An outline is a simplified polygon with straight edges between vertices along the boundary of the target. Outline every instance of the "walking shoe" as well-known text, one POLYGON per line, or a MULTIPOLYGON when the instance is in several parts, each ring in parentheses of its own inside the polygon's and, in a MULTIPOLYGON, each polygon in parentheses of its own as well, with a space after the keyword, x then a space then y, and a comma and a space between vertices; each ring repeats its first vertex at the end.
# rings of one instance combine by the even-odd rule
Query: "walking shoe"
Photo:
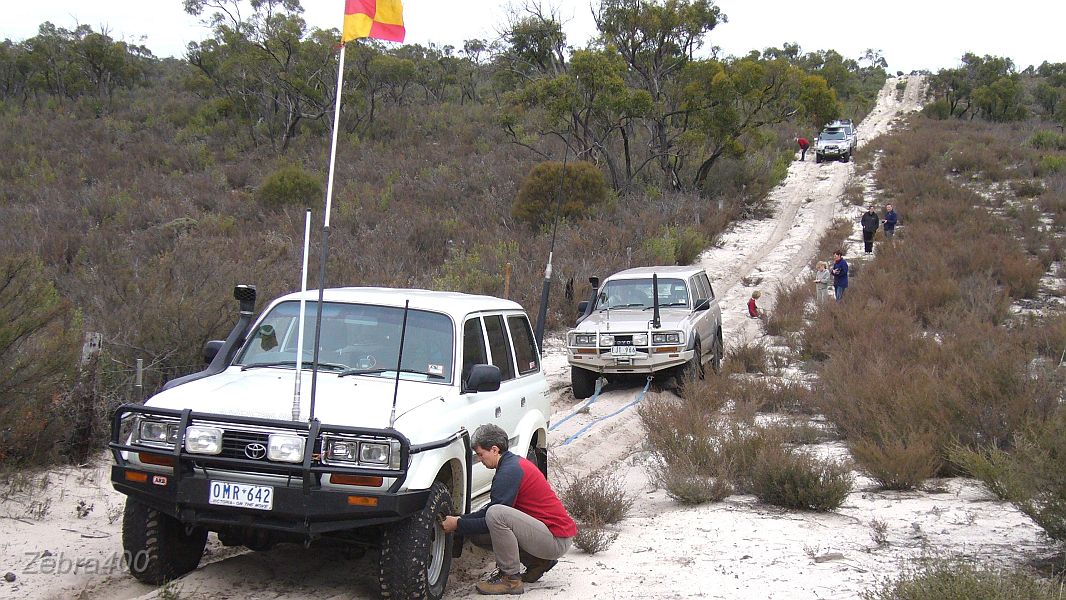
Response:
POLYGON ((522 577, 518 574, 509 575, 505 574, 498 570, 486 581, 476 583, 476 589, 478 593, 486 595, 499 595, 510 594, 515 595, 524 593, 524 587, 522 577))
POLYGON ((558 560, 551 560, 536 558, 529 563, 527 570, 523 573, 521 578, 524 583, 532 583, 538 581, 545 573, 553 568, 557 564, 558 560))

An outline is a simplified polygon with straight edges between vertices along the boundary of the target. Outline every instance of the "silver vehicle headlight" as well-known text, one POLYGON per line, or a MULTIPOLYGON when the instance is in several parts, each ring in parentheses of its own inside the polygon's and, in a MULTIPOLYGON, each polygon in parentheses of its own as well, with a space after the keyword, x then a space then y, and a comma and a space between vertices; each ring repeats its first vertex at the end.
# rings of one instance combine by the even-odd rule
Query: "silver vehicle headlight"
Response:
POLYGON ((599 337, 599 345, 607 347, 614 345, 614 336, 610 334, 601 334, 599 337))
POLYGON ((267 457, 270 461, 293 463, 302 463, 305 444, 304 438, 295 435, 283 434, 269 434, 268 439, 267 457))
POLYGON ((144 445, 171 448, 176 444, 178 424, 174 422, 159 421, 151 420, 141 420, 136 429, 136 438, 134 442, 144 445))
POLYGON ((644 333, 645 334, 634 334, 632 340, 634 346, 648 346, 648 334, 644 333))
POLYGON ((210 427, 193 425, 186 428, 184 444, 186 451, 190 453, 214 455, 220 454, 222 449, 222 437, 223 433, 221 429, 214 427, 210 427))
POLYGON ((570 333, 570 346, 583 346, 592 347, 596 346, 596 339, 597 337, 595 333, 570 333))
POLYGON ((675 331, 675 332, 652 333, 652 341, 654 345, 662 345, 671 344, 678 345, 683 343, 684 339, 683 333, 675 331))

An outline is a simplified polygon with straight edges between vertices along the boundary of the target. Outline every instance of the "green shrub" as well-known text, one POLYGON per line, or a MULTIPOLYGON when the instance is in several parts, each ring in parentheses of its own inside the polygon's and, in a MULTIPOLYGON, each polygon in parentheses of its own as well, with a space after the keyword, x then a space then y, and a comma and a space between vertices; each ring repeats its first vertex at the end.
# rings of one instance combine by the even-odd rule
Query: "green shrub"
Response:
POLYGON ((693 226, 683 227, 666 227, 659 236, 644 241, 644 251, 656 264, 673 265, 688 265, 693 263, 709 244, 699 229, 693 226))
POLYGON ((922 482, 936 474, 940 466, 941 461, 935 438, 932 434, 905 433, 895 437, 883 431, 878 433, 888 438, 879 441, 873 437, 863 437, 849 444, 853 457, 862 467, 883 489, 896 490, 908 490, 917 488, 922 482))
POLYGON ((1066 171, 1066 156, 1054 155, 1043 155, 1038 165, 1038 174, 1042 176, 1051 175, 1066 171))
POLYGON ((1037 132, 1030 137, 1028 141, 1028 145, 1034 148, 1042 150, 1066 150, 1066 135, 1061 134, 1050 130, 1043 130, 1037 132))
POLYGON ((925 105, 922 110, 922 114, 927 117, 934 119, 943 120, 949 119, 951 115, 950 105, 943 99, 939 99, 925 105))
POLYGON ((977 566, 964 562, 936 560, 918 569, 904 573, 894 580, 887 580, 878 585, 876 589, 863 592, 861 596, 864 600, 1044 600, 1060 600, 1066 597, 1061 587, 1055 583, 1041 580, 1019 570, 1003 570, 977 566))
POLYGON ((272 208, 280 208, 288 206, 308 207, 322 201, 323 189, 321 182, 313 175, 298 165, 290 165, 281 168, 268 175, 256 191, 256 198, 263 205, 272 208))
POLYGON ((1066 540, 1066 472, 1062 468, 1062 457, 1066 455, 1066 409, 1060 409, 1055 417, 1044 423, 1035 424, 1018 439, 1014 448, 1006 451, 990 446, 973 450, 956 447, 951 452, 952 460, 968 473, 981 480, 998 496, 1012 502, 1028 515, 1052 537, 1059 540, 1066 540))
POLYGON ((751 474, 754 494, 763 502, 794 509, 821 511, 830 511, 840 507, 851 491, 853 482, 848 465, 827 459, 818 459, 807 454, 777 445, 764 448, 756 460, 751 474))
POLYGON ((607 201, 609 189, 602 172, 592 163, 585 161, 566 163, 564 172, 564 164, 559 162, 543 162, 535 165, 520 186, 512 208, 512 215, 515 219, 537 226, 552 223, 557 211, 560 218, 579 219, 589 216, 593 210, 607 201))
POLYGON ((69 303, 63 300, 44 273, 42 263, 35 257, 9 256, 0 258, 0 399, 0 463, 12 467, 30 464, 44 464, 72 456, 72 445, 81 441, 74 438, 93 423, 84 422, 85 410, 92 412, 95 398, 72 395, 69 390, 74 377, 81 348, 80 319, 69 303))
POLYGON ((1044 187, 1039 181, 1027 180, 1013 181, 1009 185, 1018 198, 1030 198, 1040 196, 1044 191, 1044 187))

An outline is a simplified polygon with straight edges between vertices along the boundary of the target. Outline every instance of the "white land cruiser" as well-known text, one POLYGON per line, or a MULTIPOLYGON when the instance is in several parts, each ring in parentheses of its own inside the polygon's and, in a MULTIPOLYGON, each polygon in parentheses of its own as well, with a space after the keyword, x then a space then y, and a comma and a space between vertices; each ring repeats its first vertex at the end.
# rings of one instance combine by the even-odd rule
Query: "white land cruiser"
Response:
POLYGON ((579 305, 580 318, 576 327, 567 333, 567 346, 573 392, 578 400, 594 394, 596 377, 625 374, 657 374, 672 368, 681 377, 702 378, 708 361, 715 373, 720 372, 723 350, 720 308, 707 275, 702 268, 690 266, 655 266, 630 269, 611 275, 598 290, 594 277, 592 299, 579 305))
POLYGON ((441 528, 440 517, 475 510, 487 503, 493 473, 472 458, 470 431, 484 423, 496 423, 509 433, 513 445, 546 471, 546 429, 550 413, 547 384, 528 317, 517 303, 492 297, 403 289, 363 288, 328 289, 324 292, 318 375, 311 377, 318 291, 303 294, 306 303, 301 395, 296 397, 296 368, 301 293, 275 299, 253 325, 255 288, 239 285, 234 295, 241 301, 241 314, 227 341, 209 342, 205 348, 208 370, 172 382, 143 405, 124 405, 115 412, 110 445, 115 461, 111 477, 115 489, 128 495, 123 521, 123 543, 134 577, 156 585, 197 568, 210 530, 225 544, 261 549, 280 541, 303 542, 329 537, 380 550, 379 581, 382 595, 392 598, 441 598, 453 559, 462 549, 441 528))

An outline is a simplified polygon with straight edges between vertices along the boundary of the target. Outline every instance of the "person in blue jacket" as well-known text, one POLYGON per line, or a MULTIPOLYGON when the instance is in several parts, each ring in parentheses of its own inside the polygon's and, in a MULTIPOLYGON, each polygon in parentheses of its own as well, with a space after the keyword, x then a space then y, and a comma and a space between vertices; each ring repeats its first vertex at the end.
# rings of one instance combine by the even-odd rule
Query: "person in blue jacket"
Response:
POLYGON ((841 301, 848 286, 848 265, 843 256, 843 250, 837 250, 834 254, 834 261, 831 270, 833 277, 833 282, 836 301, 841 301))
POLYGON ((898 216, 892 204, 887 204, 885 216, 882 222, 883 229, 886 239, 890 239, 893 237, 898 218, 898 216))

